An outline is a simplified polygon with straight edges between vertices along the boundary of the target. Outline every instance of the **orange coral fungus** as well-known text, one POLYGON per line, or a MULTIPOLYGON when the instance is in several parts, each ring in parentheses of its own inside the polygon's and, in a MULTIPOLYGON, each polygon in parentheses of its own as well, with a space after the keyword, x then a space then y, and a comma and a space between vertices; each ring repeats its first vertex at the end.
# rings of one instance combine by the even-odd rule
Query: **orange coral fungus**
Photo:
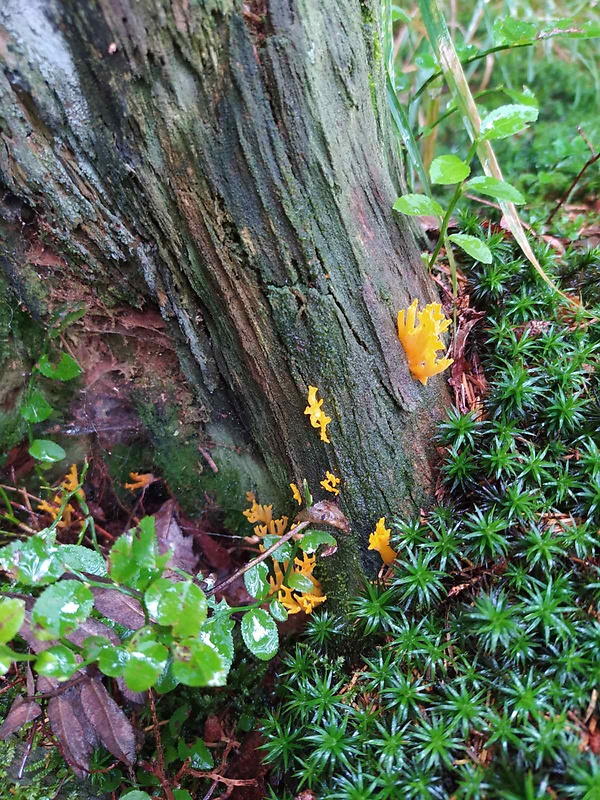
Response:
POLYGON ((453 359, 437 357, 437 351, 445 349, 440 337, 447 330, 452 322, 444 316, 439 303, 430 303, 421 311, 417 311, 418 305, 418 300, 414 300, 408 310, 401 310, 398 314, 398 336, 405 350, 408 360, 409 368, 413 376, 425 386, 429 377, 440 373, 453 363, 453 359), (418 325, 414 324, 418 315, 418 325))
POLYGON ((85 500, 85 495, 82 488, 78 489, 79 481, 78 473, 76 465, 72 465, 69 471, 65 476, 59 487, 59 492, 49 501, 43 500, 37 505, 37 510, 43 513, 47 513, 55 522, 60 513, 60 520, 56 527, 63 528, 69 527, 73 520, 73 516, 75 509, 71 503, 67 503, 61 513, 61 508, 66 494, 85 500))
POLYGON ((294 483, 290 483, 290 488, 292 492, 293 498, 299 505, 302 505, 302 498, 298 488, 296 484, 294 483))
POLYGON ((144 489, 154 481, 154 477, 153 474, 142 474, 135 472, 130 472, 130 478, 132 482, 124 484, 125 488, 132 492, 140 489, 144 489))
POLYGON ((315 607, 324 602, 327 598, 323 594, 320 583, 312 575, 316 561, 316 557, 303 552, 303 557, 294 559, 294 567, 290 575, 301 575, 309 579, 314 587, 308 591, 302 592, 284 585, 284 574, 288 573, 289 562, 284 562, 283 571, 278 562, 273 561, 273 576, 268 578, 271 588, 271 594, 277 593, 277 598, 291 615, 303 611, 307 614, 311 614, 315 607))
POLYGON ((384 563, 389 564, 396 558, 396 554, 390 545, 390 529, 385 528, 385 518, 381 517, 378 522, 375 530, 370 536, 368 549, 378 551, 383 559, 384 563))
POLYGON ((248 492, 246 496, 251 507, 243 512, 244 515, 251 524, 255 525, 254 529, 254 533, 261 538, 267 535, 275 535, 280 536, 285 532, 289 519, 285 516, 279 519, 273 519, 272 510, 274 505, 262 505, 257 503, 254 493, 248 492))
POLYGON ((315 428, 320 428, 320 437, 323 442, 330 443, 327 433, 327 425, 331 422, 331 418, 326 415, 322 408, 323 403, 323 399, 317 401, 316 394, 318 390, 317 387, 309 386, 307 402, 308 404, 304 411, 304 414, 310 415, 310 423, 315 428))
POLYGON ((320 482, 320 485, 327 491, 336 495, 339 495, 339 489, 335 487, 340 483, 340 479, 330 472, 326 470, 325 479, 320 482))

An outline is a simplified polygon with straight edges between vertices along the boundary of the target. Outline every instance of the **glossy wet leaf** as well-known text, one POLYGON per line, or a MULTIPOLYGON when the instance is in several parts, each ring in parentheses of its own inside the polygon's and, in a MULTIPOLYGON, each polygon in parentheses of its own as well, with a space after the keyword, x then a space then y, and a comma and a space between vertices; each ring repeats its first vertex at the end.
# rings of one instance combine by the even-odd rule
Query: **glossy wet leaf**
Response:
POLYGON ((229 667, 225 660, 218 653, 215 648, 196 638, 191 637, 173 646, 173 676, 184 685, 193 686, 220 686, 224 685, 229 667))
POLYGON ((436 184, 447 185, 456 184, 461 182, 468 177, 471 171, 469 166, 455 155, 448 154, 437 157, 432 161, 430 169, 430 176, 432 183, 436 184))
POLYGON ((127 686, 132 690, 138 692, 145 691, 155 684, 160 677, 166 665, 169 653, 166 647, 154 640, 144 640, 128 647, 129 657, 123 675, 127 686))
POLYGON ((488 247, 477 237, 464 234, 453 234, 448 237, 452 242, 460 247, 473 258, 484 263, 489 264, 493 262, 492 254, 488 247))
POLYGON ((310 554, 316 551, 320 545, 324 544, 331 547, 335 547, 337 544, 336 539, 330 534, 324 531, 315 530, 311 530, 306 532, 300 541, 300 548, 304 551, 310 554))
POLYGON ((38 461, 49 464, 58 462, 62 460, 66 457, 66 452, 61 446, 50 440, 37 439, 32 442, 29 448, 29 454, 38 461))
MULTIPOLYGON (((289 541, 284 543, 271 554, 271 558, 278 562, 283 562, 289 560, 292 554, 292 546, 289 541)), ((263 545, 267 550, 276 543, 280 538, 278 535, 268 535, 263 538, 263 545)))
POLYGON ((62 351, 57 362, 52 363, 48 355, 44 354, 40 359, 38 363, 38 368, 41 374, 49 378, 64 381, 68 381, 74 379, 81 373, 81 369, 77 362, 67 353, 62 351))
POLYGON ((130 651, 125 647, 121 646, 103 647, 98 656, 98 667, 102 673, 110 677, 121 677, 123 676, 130 657, 130 651))
POLYGON ((265 562, 261 562, 253 567, 244 574, 244 583, 249 594, 253 597, 260 600, 264 599, 268 594, 270 590, 270 585, 267 579, 269 570, 265 562))
POLYGON ((36 424, 44 421, 50 417, 54 409, 46 400, 43 394, 38 390, 33 389, 29 394, 24 404, 20 409, 20 414, 25 420, 31 424, 36 424))
POLYGON ((271 614, 276 621, 283 622, 288 619, 288 614, 287 610, 283 604, 279 600, 275 599, 271 601, 269 606, 269 610, 271 614))
POLYGON ((80 582, 75 580, 65 580, 47 587, 37 599, 33 607, 31 618, 32 628, 37 638, 44 640, 59 638, 70 632, 87 619, 93 608, 93 596, 90 590, 80 582))
POLYGON ((39 654, 33 668, 41 675, 57 679, 61 681, 68 680, 78 668, 78 663, 74 652, 64 645, 57 645, 43 651, 39 654))
POLYGON ((25 618, 25 601, 20 599, 4 597, 0 599, 0 643, 6 643, 12 640, 19 630, 25 618))
POLYGON ((263 609, 253 609, 244 615, 241 622, 241 630, 244 641, 249 650, 257 657, 262 660, 269 660, 277 653, 279 646, 279 637, 276 624, 270 615, 263 609))
POLYGON ((287 583, 290 588, 303 593, 310 592, 313 590, 314 586, 311 580, 306 576, 300 573, 294 572, 288 576, 287 583))
POLYGON ((538 115, 538 110, 531 105, 509 104, 500 107, 490 112, 483 120, 481 125, 480 134, 483 139, 489 140, 506 138, 517 133, 526 128, 529 124, 537 119, 538 115))
POLYGON ((59 552, 60 556, 66 569, 103 577, 108 575, 108 572, 105 560, 98 552, 90 548, 78 545, 61 545, 59 552))
POLYGON ((397 211, 412 216, 434 216, 443 217, 444 211, 439 203, 425 195, 417 194, 408 194, 400 197, 394 204, 392 208, 397 211))
POLYGON ((5 644, 0 644, 0 675, 5 675, 8 671, 13 663, 19 655, 12 650, 5 644))
POLYGON ((514 187, 510 184, 506 182, 490 176, 480 176, 467 181, 466 188, 473 190, 480 194, 490 196, 496 199, 523 205, 526 201, 522 194, 514 187))
POLYGON ((207 615, 207 602, 203 591, 191 581, 183 581, 175 583, 163 578, 158 578, 147 590, 145 594, 145 601, 148 612, 152 618, 161 625, 172 626, 174 636, 181 638, 197 635, 207 615))
POLYGON ((205 622, 198 637, 201 641, 214 649, 220 657, 226 666, 228 672, 234 657, 234 645, 232 633, 234 623, 229 616, 221 614, 216 614, 205 622))
POLYGON ((20 542, 14 542, 0 550, 0 567, 14 576, 17 581, 26 585, 37 585, 54 582, 64 573, 64 568, 58 554, 58 549, 47 536, 39 533, 20 542))
POLYGON ((115 581, 139 590, 145 590, 152 581, 157 579, 163 572, 170 558, 170 554, 159 555, 154 526, 154 521, 152 517, 146 517, 140 521, 138 527, 129 531, 121 536, 115 543, 110 552, 110 573, 115 581))

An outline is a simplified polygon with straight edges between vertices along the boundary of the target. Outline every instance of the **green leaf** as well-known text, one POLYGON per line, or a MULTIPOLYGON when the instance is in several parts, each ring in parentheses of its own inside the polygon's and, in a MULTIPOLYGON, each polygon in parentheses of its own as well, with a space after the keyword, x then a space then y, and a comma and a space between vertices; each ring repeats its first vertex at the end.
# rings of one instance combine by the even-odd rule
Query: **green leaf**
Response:
POLYGON ((481 138, 488 140, 506 138, 513 135, 526 128, 530 122, 534 122, 538 116, 538 112, 537 108, 527 105, 508 104, 510 105, 504 105, 490 112, 483 120, 480 131, 481 138))
POLYGON ((14 660, 13 651, 4 644, 0 644, 0 675, 5 675, 11 667, 14 660))
POLYGON ((221 686, 225 684, 229 667, 214 647, 196 638, 190 637, 173 646, 173 673, 176 679, 186 686, 221 686))
POLYGON ((129 661, 130 655, 129 651, 124 647, 111 645, 111 646, 101 650, 98 659, 98 666, 101 672, 109 677, 123 677, 126 667, 129 661))
POLYGON ((62 381, 68 381, 74 379, 81 373, 81 369, 77 362, 66 352, 61 352, 59 361, 55 364, 50 363, 49 355, 45 354, 40 358, 37 367, 40 373, 46 377, 62 381))
POLYGON ((393 4, 391 7, 391 18, 392 22, 401 21, 405 23, 410 23, 411 19, 407 12, 403 10, 399 5, 393 4))
POLYGON ((20 629, 25 617, 25 601, 17 598, 7 598, 5 597, 0 600, 0 643, 6 643, 13 639, 20 629))
POLYGON ((32 443, 29 449, 30 455, 37 460, 44 463, 55 463, 62 460, 66 457, 66 453, 62 447, 50 440, 36 439, 32 443))
POLYGON ((173 794, 174 800, 193 800, 192 796, 187 790, 183 789, 174 789, 173 794))
POLYGON ((166 647, 156 641, 147 639, 128 646, 129 658, 125 667, 124 678, 127 685, 132 691, 139 692, 145 691, 154 685, 160 677, 166 665, 169 653, 166 647))
POLYGON ((173 626, 173 635, 179 638, 184 638, 197 635, 207 615, 207 602, 203 591, 191 581, 174 582, 160 578, 150 585, 145 594, 145 601, 148 612, 160 625, 173 626))
POLYGON ((164 669, 154 687, 156 691, 161 694, 165 694, 173 690, 179 685, 179 681, 175 677, 173 671, 173 660, 170 654, 164 669))
POLYGON ((531 90, 525 86, 521 92, 506 87, 502 90, 517 104, 526 105, 538 108, 539 106, 537 99, 531 90))
POLYGON ((466 187, 474 190, 480 194, 487 195, 499 200, 522 204, 526 202, 522 194, 514 187, 510 184, 506 182, 493 177, 483 176, 473 178, 467 182, 466 187))
POLYGON ((451 234, 448 238, 454 243, 460 247, 473 258, 484 263, 489 264, 493 262, 492 254, 488 247, 477 237, 464 234, 451 234))
POLYGON ((443 155, 434 159, 430 168, 430 176, 432 183, 446 185, 456 184, 461 182, 468 177, 471 171, 469 166, 455 155, 443 155))
POLYGON ((90 590, 80 582, 75 580, 65 580, 46 588, 38 598, 33 607, 31 618, 34 633, 39 639, 48 640, 59 638, 75 629, 87 619, 93 608, 93 596, 90 590))
POLYGON ((533 23, 511 17, 503 19, 496 19, 494 23, 493 30, 494 39, 497 44, 513 44, 517 42, 533 41, 537 33, 537 26, 533 23))
POLYGON ((78 663, 75 654, 67 647, 63 645, 56 645, 40 653, 34 665, 35 670, 41 675, 57 679, 60 681, 68 680, 78 670, 78 663))
POLYGON ((202 739, 198 738, 191 748, 191 768, 198 770, 211 770, 214 766, 214 761, 212 755, 205 744, 202 739))
POLYGON ((214 649, 220 657, 225 665, 227 673, 233 661, 234 653, 234 644, 232 634, 234 623, 228 615, 216 614, 206 621, 201 630, 198 638, 205 644, 214 649))
POLYGON ((157 541, 154 528, 154 517, 146 517, 141 520, 138 527, 127 532, 117 539, 111 550, 109 560, 109 570, 112 578, 118 583, 122 583, 133 588, 144 591, 154 580, 160 577, 171 557, 171 552, 159 556, 157 541))
POLYGON ((269 570, 265 562, 260 562, 245 573, 244 578, 244 583, 249 594, 259 600, 264 599, 268 594, 270 590, 270 585, 267 579, 269 570))
POLYGON ((0 550, 0 568, 14 575, 18 582, 29 586, 55 582, 64 572, 64 568, 58 554, 58 548, 51 542, 50 538, 41 533, 30 537, 22 542, 14 542, 0 550))
MULTIPOLYGON (((291 557, 292 553, 292 546, 289 541, 284 543, 271 554, 271 558, 278 562, 288 561, 291 557)), ((263 545, 267 550, 281 538, 276 535, 268 535, 263 538, 263 545)))
POLYGON ((125 794, 121 795, 120 800, 153 800, 146 792, 136 789, 128 792, 125 794))
POLYGON ((290 588, 303 593, 310 592, 313 590, 314 586, 311 580, 306 576, 297 572, 292 572, 287 579, 287 583, 290 588))
POLYGON ((35 424, 45 421, 53 412, 53 407, 49 405, 44 396, 39 390, 33 389, 29 394, 24 404, 20 409, 20 414, 25 420, 31 424, 35 424))
POLYGON ((62 559, 65 569, 103 577, 108 575, 105 559, 99 553, 87 547, 76 545, 62 545, 59 549, 59 555, 62 559))
POLYGON ((565 38, 581 38, 583 39, 600 37, 600 22, 596 19, 585 22, 578 22, 571 18, 562 18, 550 22, 542 29, 540 38, 545 38, 557 36, 561 36, 565 38))
POLYGON ((412 216, 434 216, 443 217, 444 211, 442 207, 434 200, 422 194, 408 194, 400 197, 394 204, 392 208, 397 211, 412 216))
POLYGON ((70 310, 64 306, 55 310, 50 321, 51 328, 50 333, 50 337, 54 339, 58 338, 69 326, 83 317, 87 310, 85 304, 78 308, 70 310))
POLYGON ((330 534, 324 531, 314 530, 308 530, 300 540, 300 548, 309 554, 315 552, 321 544, 325 544, 334 548, 337 544, 336 539, 330 534))
POLYGON ((82 644, 83 650, 82 654, 85 660, 92 659, 97 661, 102 652, 107 649, 112 649, 114 646, 112 642, 106 637, 98 635, 94 635, 85 639, 82 644))
POLYGON ((257 657, 262 660, 269 660, 277 653, 279 645, 279 637, 276 624, 269 614, 263 609, 253 609, 244 615, 241 622, 241 630, 244 641, 249 650, 257 657))
POLYGON ((285 622, 288 618, 288 612, 284 605, 277 599, 273 599, 269 606, 269 610, 274 619, 280 622, 285 622))

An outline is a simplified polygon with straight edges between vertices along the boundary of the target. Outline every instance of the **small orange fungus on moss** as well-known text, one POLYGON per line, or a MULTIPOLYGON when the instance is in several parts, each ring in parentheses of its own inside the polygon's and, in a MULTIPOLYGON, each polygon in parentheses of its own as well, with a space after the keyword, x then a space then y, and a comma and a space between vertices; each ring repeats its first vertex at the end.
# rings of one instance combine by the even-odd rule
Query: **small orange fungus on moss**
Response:
POLYGON ((390 538, 391 530, 385 527, 385 517, 379 519, 374 532, 370 536, 368 550, 375 550, 379 552, 385 564, 389 564, 396 558, 396 554, 390 545, 390 538))
POLYGON ((445 358, 438 358, 437 351, 445 349, 440 337, 446 331, 452 322, 444 316, 439 303, 430 303, 421 311, 417 311, 419 301, 415 299, 407 311, 403 309, 398 313, 398 336, 406 353, 410 370, 413 376, 425 386, 429 377, 440 373, 453 363, 453 359, 445 358), (414 324, 418 315, 418 324, 414 324))
POLYGON ((154 481, 154 475, 150 473, 142 474, 135 472, 130 472, 131 483, 124 483, 125 488, 132 492, 145 488, 154 481))
POLYGON ((331 418, 326 415, 322 408, 323 403, 323 399, 317 400, 316 396, 318 388, 313 386, 309 386, 307 402, 308 404, 304 411, 304 414, 310 415, 310 423, 315 428, 320 428, 320 437, 323 442, 330 443, 327 433, 327 425, 331 422, 331 418))
POLYGON ((320 485, 327 491, 336 495, 339 495, 339 489, 335 487, 340 483, 340 479, 330 472, 326 470, 325 479, 320 482, 320 485))
MULTIPOLYGON (((76 498, 78 497, 85 501, 85 495, 82 488, 77 489, 79 482, 77 467, 73 464, 61 483, 59 488, 59 492, 49 501, 44 500, 39 503, 37 507, 38 511, 49 514, 53 521, 58 518, 64 498, 64 494, 69 494, 76 498)), ((62 528, 69 527, 73 520, 73 516, 75 509, 71 503, 67 503, 63 510, 59 521, 57 527, 62 528)), ((81 523, 83 526, 83 519, 81 523)))
POLYGON ((290 489, 291 489, 294 500, 300 505, 302 505, 302 498, 298 488, 296 484, 294 483, 290 483, 290 489))

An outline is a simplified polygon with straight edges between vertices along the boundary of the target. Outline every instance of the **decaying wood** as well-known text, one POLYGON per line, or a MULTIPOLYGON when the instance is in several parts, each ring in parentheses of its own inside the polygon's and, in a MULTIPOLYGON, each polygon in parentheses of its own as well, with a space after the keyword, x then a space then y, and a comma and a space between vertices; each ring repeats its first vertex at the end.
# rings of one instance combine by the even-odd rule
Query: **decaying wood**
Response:
POLYGON ((201 410, 202 447, 219 470, 235 449, 235 468, 269 480, 281 492, 306 477, 315 490, 327 468, 342 478, 341 506, 354 531, 344 544, 345 557, 365 539, 375 519, 393 512, 406 514, 426 503, 431 487, 430 449, 433 426, 447 400, 442 378, 433 379, 425 389, 411 378, 394 328, 397 311, 418 296, 424 303, 435 298, 408 221, 395 219, 390 209, 399 190, 385 102, 380 31, 375 0, 267 0, 263 13, 243 13, 242 3, 229 0, 189 3, 184 0, 5 0, 0 11, 0 150, 4 248, 0 263, 15 293, 34 311, 41 306, 31 285, 92 286, 92 293, 140 308, 156 306, 168 324, 201 410), (308 385, 318 386, 330 423, 330 445, 324 444, 303 414, 308 385), (40 241, 51 251, 40 259, 40 241))

